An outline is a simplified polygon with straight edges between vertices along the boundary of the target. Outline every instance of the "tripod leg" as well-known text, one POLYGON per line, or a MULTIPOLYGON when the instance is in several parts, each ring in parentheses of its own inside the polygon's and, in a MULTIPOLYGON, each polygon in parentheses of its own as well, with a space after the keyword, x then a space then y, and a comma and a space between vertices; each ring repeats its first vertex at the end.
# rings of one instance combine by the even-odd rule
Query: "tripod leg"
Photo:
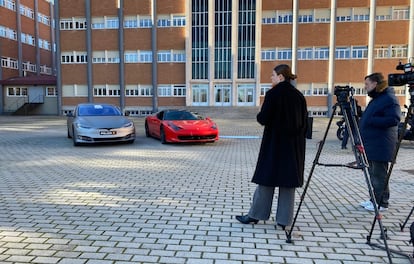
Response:
POLYGON ((409 214, 402 225, 400 224, 401 231, 403 231, 404 227, 405 229, 405 225, 406 225, 414 210, 414 205, 409 214))
POLYGON ((335 105, 326 129, 323 139, 319 144, 318 150, 314 160, 307 180, 297 209, 293 222, 289 231, 290 232, 286 232, 287 239, 286 240, 287 243, 291 243, 293 241, 291 240, 293 229, 295 224, 300 210, 303 202, 310 183, 314 170, 319 161, 320 156, 325 142, 335 113, 337 106, 338 105, 335 105))
MULTIPOLYGON (((347 104, 343 103, 341 106, 342 111, 344 114, 346 124, 349 128, 351 141, 352 143, 355 156, 358 166, 362 167, 367 185, 371 201, 374 201, 375 219, 378 220, 381 232, 381 235, 384 239, 384 245, 387 252, 389 263, 392 263, 391 254, 386 240, 387 236, 381 220, 381 215, 379 212, 379 206, 377 206, 374 192, 369 173, 368 168, 368 161, 363 144, 361 136, 359 132, 358 124, 352 111, 351 107, 347 104)), ((370 235, 367 241, 369 245, 370 235)))

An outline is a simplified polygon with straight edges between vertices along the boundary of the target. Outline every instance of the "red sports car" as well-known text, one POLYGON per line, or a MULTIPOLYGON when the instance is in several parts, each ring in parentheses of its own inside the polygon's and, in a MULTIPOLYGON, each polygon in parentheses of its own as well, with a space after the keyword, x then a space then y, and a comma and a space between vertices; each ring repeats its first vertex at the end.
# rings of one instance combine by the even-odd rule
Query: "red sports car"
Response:
POLYGON ((152 137, 159 138, 163 144, 167 143, 188 142, 214 142, 218 139, 219 131, 215 122, 208 117, 204 118, 196 114, 186 110, 164 110, 146 117, 145 122, 145 132, 147 137, 152 137))

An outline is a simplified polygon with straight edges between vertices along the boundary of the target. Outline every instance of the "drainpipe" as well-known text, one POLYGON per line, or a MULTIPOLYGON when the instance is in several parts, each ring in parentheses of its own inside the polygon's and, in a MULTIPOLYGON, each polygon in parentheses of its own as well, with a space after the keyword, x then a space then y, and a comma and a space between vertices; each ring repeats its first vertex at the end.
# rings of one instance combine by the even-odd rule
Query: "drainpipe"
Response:
POLYGON ((93 102, 93 81, 92 60, 92 47, 91 38, 92 34, 91 13, 91 4, 90 0, 86 0, 85 2, 86 22, 87 23, 86 36, 87 58, 87 75, 88 97, 88 102, 93 102))
MULTIPOLYGON (((53 69, 52 74, 56 76, 56 87, 58 94, 57 100, 58 110, 58 115, 62 114, 62 88, 61 65, 61 56, 60 33, 60 24, 59 19, 60 15, 59 10, 59 1, 54 2, 54 11, 51 17, 52 18, 51 25, 55 33, 55 39, 52 43, 52 53, 55 54, 54 47, 54 43, 56 46, 56 54, 54 57, 52 54, 52 64, 53 69)), ((52 40, 53 38, 53 32, 52 34, 52 40)), ((50 3, 52 9, 52 2, 51 4, 50 3)))
POLYGON ((119 27, 118 31, 119 33, 118 37, 119 53, 120 62, 119 63, 119 74, 120 96, 120 108, 122 112, 123 113, 124 113, 125 107, 125 74, 124 53, 124 32, 123 25, 124 15, 123 11, 124 5, 124 0, 118 0, 117 4, 118 12, 119 27))

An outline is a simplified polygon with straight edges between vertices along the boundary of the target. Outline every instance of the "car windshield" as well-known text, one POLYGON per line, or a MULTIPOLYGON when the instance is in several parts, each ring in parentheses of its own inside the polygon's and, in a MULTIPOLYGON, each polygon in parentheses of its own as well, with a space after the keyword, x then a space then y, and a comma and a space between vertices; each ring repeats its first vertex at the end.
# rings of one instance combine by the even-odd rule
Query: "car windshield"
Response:
POLYGON ((164 113, 164 120, 195 120, 199 119, 197 116, 190 112, 186 111, 169 111, 164 113))
POLYGON ((79 116, 120 116, 121 112, 115 107, 110 105, 81 105, 83 106, 79 106, 78 113, 79 116))

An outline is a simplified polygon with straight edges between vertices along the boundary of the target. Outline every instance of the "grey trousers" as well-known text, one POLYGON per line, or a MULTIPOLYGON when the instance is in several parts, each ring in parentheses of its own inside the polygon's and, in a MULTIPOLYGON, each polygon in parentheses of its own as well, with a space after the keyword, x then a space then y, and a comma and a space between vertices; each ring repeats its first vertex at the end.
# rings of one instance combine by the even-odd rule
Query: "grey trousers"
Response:
MULTIPOLYGON (((270 216, 271 212, 274 193, 276 187, 270 187, 261 185, 257 185, 253 198, 252 204, 248 214, 249 217, 259 220, 268 220, 270 216)), ((294 206, 295 192, 295 188, 289 188, 279 187, 278 200, 276 214, 276 222, 281 225, 290 226, 293 221, 294 206)))

